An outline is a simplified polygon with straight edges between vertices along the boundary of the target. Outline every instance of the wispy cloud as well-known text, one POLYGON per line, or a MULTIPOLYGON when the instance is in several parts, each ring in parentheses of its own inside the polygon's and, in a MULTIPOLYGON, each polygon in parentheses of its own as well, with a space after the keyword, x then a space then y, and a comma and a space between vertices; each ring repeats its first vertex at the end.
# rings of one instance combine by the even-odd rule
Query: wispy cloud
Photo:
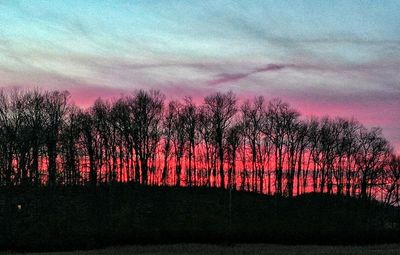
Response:
POLYGON ((217 85, 225 83, 232 83, 250 76, 254 74, 266 72, 278 71, 287 67, 287 66, 280 64, 269 64, 263 67, 257 68, 256 68, 247 72, 237 73, 221 73, 216 75, 216 78, 211 80, 206 83, 209 85, 217 85))
POLYGON ((0 87, 41 87, 47 89, 65 89, 70 91, 73 100, 79 105, 88 105, 98 97, 115 97, 142 88, 159 89, 171 98, 191 95, 200 100, 204 95, 216 91, 232 90, 241 96, 265 95, 269 97, 280 97, 294 103, 306 113, 351 114, 368 124, 384 125, 393 140, 400 128, 399 104, 400 76, 400 25, 398 17, 399 2, 389 0, 383 5, 371 1, 367 4, 349 1, 342 2, 333 9, 331 4, 308 1, 294 4, 290 1, 202 1, 191 3, 172 0, 168 2, 141 1, 133 3, 129 1, 116 1, 111 4, 107 1, 52 1, 50 5, 45 1, 0 1, 0 68, 0 87))

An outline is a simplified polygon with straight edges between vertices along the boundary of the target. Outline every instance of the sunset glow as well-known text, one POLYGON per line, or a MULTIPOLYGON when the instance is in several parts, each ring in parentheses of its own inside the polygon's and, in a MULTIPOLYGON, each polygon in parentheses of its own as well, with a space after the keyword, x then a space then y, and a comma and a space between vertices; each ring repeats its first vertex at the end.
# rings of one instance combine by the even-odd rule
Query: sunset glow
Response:
POLYGON ((13 253, 25 252, 82 254, 226 254, 398 254, 400 247, 400 0, 0 0, 0 252, 13 253))
POLYGON ((0 1, 0 87, 57 89, 70 91, 72 99, 77 105, 88 106, 98 97, 109 98, 118 97, 140 88, 160 90, 170 98, 181 98, 186 95, 199 98, 216 91, 234 91, 239 97, 246 98, 261 94, 268 99, 278 97, 290 103, 304 115, 355 117, 369 127, 380 126, 398 152, 400 148, 400 20, 399 15, 400 3, 396 1, 327 1, 187 1, 50 1, 0 1))

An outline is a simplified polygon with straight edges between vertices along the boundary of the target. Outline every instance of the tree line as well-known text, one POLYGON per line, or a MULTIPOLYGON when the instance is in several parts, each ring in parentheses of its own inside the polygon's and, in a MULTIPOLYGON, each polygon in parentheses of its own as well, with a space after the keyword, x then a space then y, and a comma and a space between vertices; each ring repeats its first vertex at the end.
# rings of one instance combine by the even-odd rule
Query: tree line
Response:
POLYGON ((289 197, 310 192, 315 192, 353 196, 369 199, 378 199, 390 204, 399 204, 400 192, 400 157, 394 154, 392 146, 383 136, 380 128, 367 128, 354 119, 323 117, 304 118, 287 103, 279 99, 266 100, 259 97, 239 103, 233 92, 224 93, 218 92, 205 97, 202 103, 196 103, 191 97, 168 101, 161 92, 154 90, 138 90, 129 95, 112 100, 97 99, 91 107, 83 109, 69 102, 69 93, 65 91, 17 90, 0 90, 0 186, 17 186, 98 185, 119 182, 131 182, 147 185, 194 186, 216 187, 289 197))

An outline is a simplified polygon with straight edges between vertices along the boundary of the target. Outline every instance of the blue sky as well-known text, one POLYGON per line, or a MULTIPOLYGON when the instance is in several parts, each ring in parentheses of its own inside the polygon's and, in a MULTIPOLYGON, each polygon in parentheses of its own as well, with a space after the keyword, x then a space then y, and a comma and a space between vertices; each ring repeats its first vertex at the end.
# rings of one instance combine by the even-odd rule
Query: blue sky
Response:
POLYGON ((111 97, 126 93, 139 88, 158 88, 170 97, 181 97, 188 95, 200 97, 212 92, 232 90, 241 97, 263 95, 267 98, 280 97, 290 103, 305 115, 337 115, 357 118, 368 126, 382 126, 387 137, 399 148, 400 140, 400 1, 216 1, 62 1, 32 1, 0 0, 0 87, 34 87, 69 90, 75 102, 82 105, 89 104, 98 96, 111 97))

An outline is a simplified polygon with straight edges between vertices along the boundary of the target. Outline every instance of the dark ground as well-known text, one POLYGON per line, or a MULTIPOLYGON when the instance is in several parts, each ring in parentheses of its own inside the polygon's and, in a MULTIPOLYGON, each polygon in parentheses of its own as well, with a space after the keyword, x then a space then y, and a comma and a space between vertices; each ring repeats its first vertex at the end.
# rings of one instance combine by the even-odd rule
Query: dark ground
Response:
MULTIPOLYGON (((203 244, 178 244, 174 245, 162 245, 140 246, 129 246, 111 247, 97 250, 81 251, 60 252, 42 253, 26 253, 28 254, 37 255, 41 254, 46 255, 98 255, 107 255, 116 254, 121 255, 136 254, 141 255, 172 254, 180 254, 195 255, 200 254, 219 255, 230 254, 235 255, 254 254, 277 255, 348 255, 395 255, 400 254, 400 245, 385 245, 363 246, 310 246, 312 245, 302 246, 275 245, 265 244, 240 244, 232 246, 211 245, 203 244)), ((13 253, 6 252, 3 254, 11 254, 13 253)))
POLYGON ((229 196, 227 190, 204 188, 182 188, 141 186, 129 184, 116 185, 93 188, 87 187, 29 188, 4 189, 0 191, 0 245, 3 250, 19 250, 40 251, 90 249, 116 245, 135 244, 212 243, 218 244, 243 243, 318 244, 359 244, 400 243, 399 227, 400 217, 399 210, 373 202, 346 197, 315 194, 304 195, 292 199, 266 196, 247 192, 232 192, 232 215, 229 214, 229 196))

